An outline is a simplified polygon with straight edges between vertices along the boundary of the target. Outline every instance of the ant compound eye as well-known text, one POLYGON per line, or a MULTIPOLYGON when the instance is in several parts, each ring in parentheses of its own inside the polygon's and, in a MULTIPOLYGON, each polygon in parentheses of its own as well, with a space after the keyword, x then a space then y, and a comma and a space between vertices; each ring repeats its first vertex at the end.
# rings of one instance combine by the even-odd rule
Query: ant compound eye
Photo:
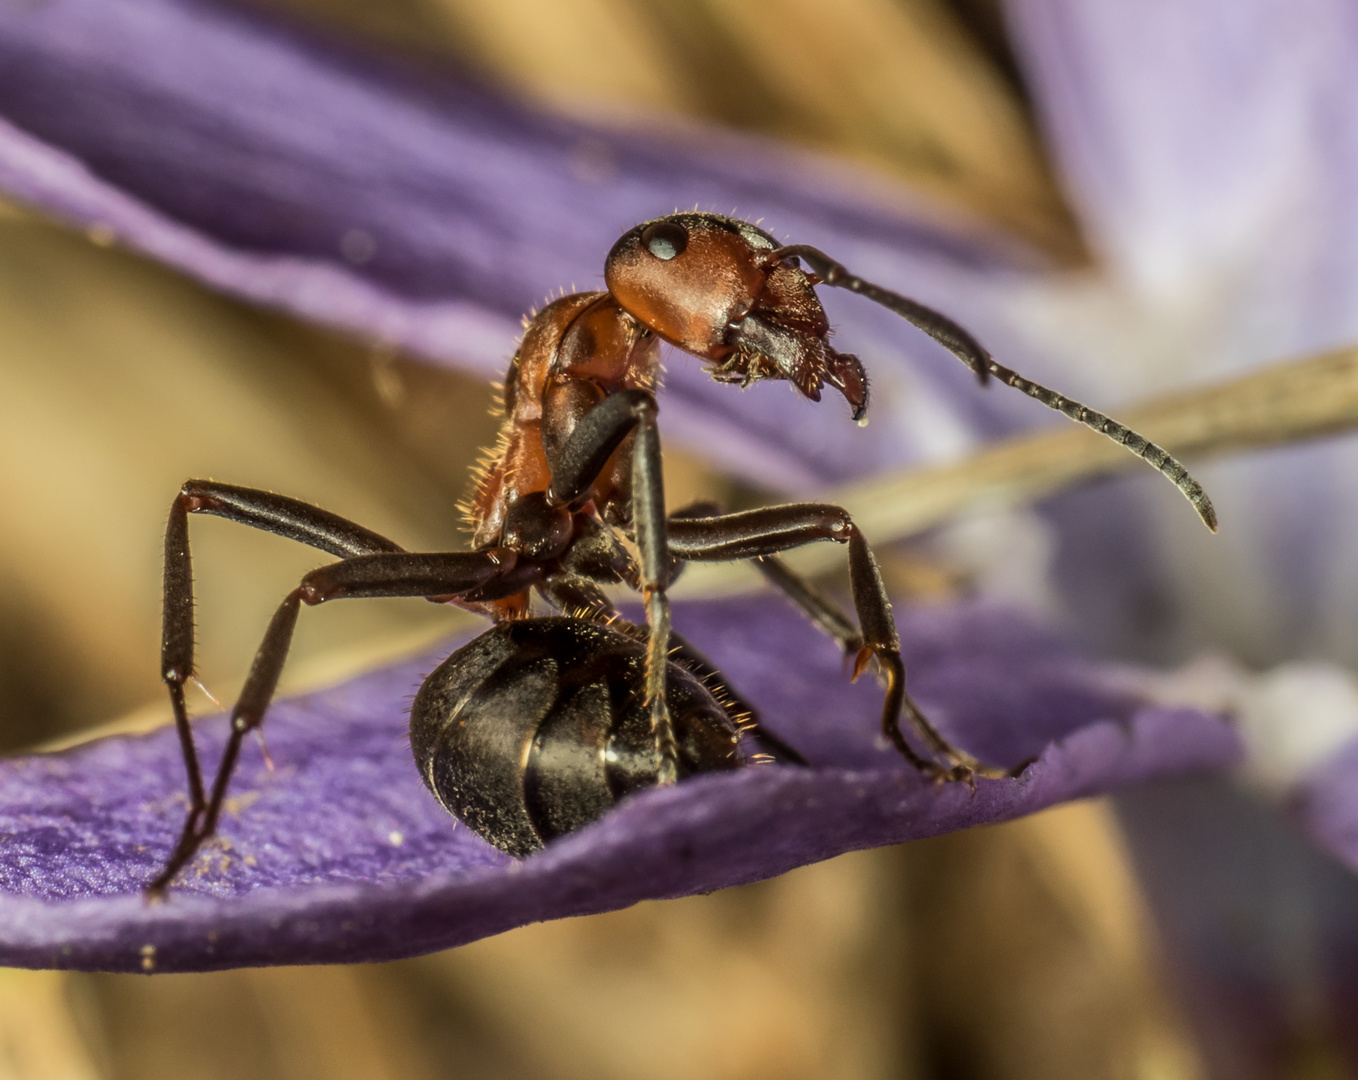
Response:
POLYGON ((654 223, 644 230, 641 237, 642 242, 650 253, 656 258, 666 261, 673 259, 685 250, 688 238, 686 230, 681 226, 671 221, 662 220, 654 223))

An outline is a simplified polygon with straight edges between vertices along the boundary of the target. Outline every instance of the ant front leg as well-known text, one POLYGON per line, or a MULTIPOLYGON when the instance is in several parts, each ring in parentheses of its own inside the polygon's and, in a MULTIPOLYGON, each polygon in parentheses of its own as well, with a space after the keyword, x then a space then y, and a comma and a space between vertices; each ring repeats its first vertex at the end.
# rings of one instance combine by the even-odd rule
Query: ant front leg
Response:
POLYGON ((812 618, 814 622, 847 648, 856 649, 855 679, 874 658, 882 670, 886 687, 881 729, 901 755, 919 771, 939 778, 969 780, 977 772, 989 773, 970 755, 952 746, 921 712, 906 692, 904 667, 889 599, 875 558, 865 538, 844 509, 826 504, 792 504, 703 519, 670 519, 668 544, 678 558, 695 561, 761 560, 808 543, 830 540, 848 544, 851 588, 860 629, 856 634, 832 604, 781 564, 775 564, 774 579, 812 618), (949 764, 945 768, 917 753, 904 737, 899 723, 902 711, 930 750, 949 764))
POLYGON ((650 710, 658 760, 658 784, 668 785, 678 780, 678 746, 664 693, 670 634, 670 613, 666 590, 675 568, 667 542, 662 465, 655 396, 645 390, 624 390, 605 397, 577 422, 553 463, 549 502, 562 506, 582 499, 624 439, 636 432, 632 452, 632 522, 640 557, 640 582, 648 625, 645 695, 650 710))

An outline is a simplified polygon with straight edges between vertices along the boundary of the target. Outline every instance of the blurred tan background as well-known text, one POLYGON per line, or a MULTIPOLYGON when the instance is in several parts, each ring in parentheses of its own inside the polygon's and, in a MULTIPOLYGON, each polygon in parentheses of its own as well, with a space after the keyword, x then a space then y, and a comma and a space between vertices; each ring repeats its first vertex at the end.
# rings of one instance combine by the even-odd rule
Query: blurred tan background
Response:
MULTIPOLYGON (((0 1078, 696 1077, 1193 1080, 1202 1071, 1164 987, 1153 937, 1110 814, 1087 803, 1014 824, 902 848, 855 854, 751 887, 512 932, 450 953, 398 964, 142 978, 0 971, 0 1078)), ((144 724, 166 719, 157 669, 161 528, 174 491, 191 474, 271 488, 319 503, 416 547, 459 544, 454 506, 472 458, 493 434, 488 386, 218 298, 156 266, 12 208, 0 209, 0 499, 0 750, 38 746, 128 713, 144 724)), ((705 0, 590 0, 565 6, 534 0, 273 0, 298 15, 436 64, 453 64, 547 105, 601 118, 682 117, 764 133, 847 158, 919 198, 1000 223, 1067 265, 1083 259, 1081 240, 1046 164, 993 0, 705 0)), ((224 701, 232 696, 276 601, 316 559, 316 553, 209 518, 194 523, 202 679, 224 701)), ((294 689, 341 676, 455 626, 456 615, 424 604, 372 601, 304 617, 287 679, 294 689)), ((671 499, 751 497, 677 454, 666 462, 671 499)), ((895 578, 930 590, 966 587, 948 567, 902 566, 895 578)))

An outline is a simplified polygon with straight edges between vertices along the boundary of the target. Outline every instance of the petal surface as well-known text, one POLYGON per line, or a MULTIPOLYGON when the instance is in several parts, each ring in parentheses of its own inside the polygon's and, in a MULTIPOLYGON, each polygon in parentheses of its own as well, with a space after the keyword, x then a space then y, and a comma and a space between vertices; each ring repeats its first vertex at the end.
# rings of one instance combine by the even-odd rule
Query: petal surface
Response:
MULTIPOLYGON (((1155 706, 1113 690, 1097 668, 1021 618, 990 607, 909 611, 902 623, 903 646, 916 699, 950 736, 986 760, 1011 764, 1040 755, 1019 778, 940 786, 923 781, 875 737, 880 692, 865 681, 849 686, 838 650, 779 601, 749 600, 679 605, 674 621, 760 709, 768 725, 812 760, 812 768, 758 766, 633 797, 603 820, 520 863, 491 849, 439 808, 416 775, 405 736, 408 697, 437 657, 416 660, 274 708, 267 728, 275 773, 247 752, 217 840, 189 867, 164 904, 146 905, 139 892, 166 855, 186 805, 174 731, 107 739, 65 752, 0 763, 0 964, 118 970, 203 970, 230 966, 388 959, 455 945, 529 922, 613 909, 647 898, 676 896, 765 878, 843 852, 1001 820, 1157 776, 1224 768, 1239 755, 1238 739, 1221 719, 1201 712, 1155 706)), ((196 727, 211 760, 221 745, 223 721, 211 718, 196 727)))

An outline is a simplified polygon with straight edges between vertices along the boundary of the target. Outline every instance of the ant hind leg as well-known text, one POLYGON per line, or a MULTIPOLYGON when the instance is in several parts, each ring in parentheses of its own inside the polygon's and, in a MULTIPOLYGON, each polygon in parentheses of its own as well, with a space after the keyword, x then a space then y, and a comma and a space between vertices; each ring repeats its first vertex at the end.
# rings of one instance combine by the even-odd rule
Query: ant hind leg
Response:
POLYGON ((193 480, 186 483, 173 504, 166 532, 162 674, 170 694, 189 783, 190 807, 178 840, 162 871, 147 888, 148 896, 160 895, 214 830, 245 735, 260 725, 273 695, 288 652, 300 605, 351 596, 439 596, 477 589, 512 566, 491 553, 410 554, 380 535, 309 504, 258 490, 193 480), (282 602, 272 618, 232 714, 230 735, 210 791, 205 786, 184 699, 184 686, 194 675, 194 608, 187 514, 195 512, 209 513, 302 542, 342 557, 343 561, 310 573, 282 602))

